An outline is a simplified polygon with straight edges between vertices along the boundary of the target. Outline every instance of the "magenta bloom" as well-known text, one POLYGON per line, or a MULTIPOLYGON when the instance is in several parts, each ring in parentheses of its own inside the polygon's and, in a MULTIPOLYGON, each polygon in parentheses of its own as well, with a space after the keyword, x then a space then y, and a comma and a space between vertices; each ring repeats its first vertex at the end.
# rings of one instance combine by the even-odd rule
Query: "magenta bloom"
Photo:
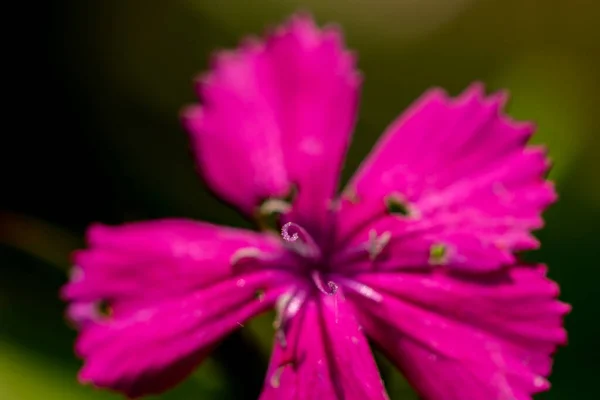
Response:
POLYGON ((187 376, 222 338, 255 315, 274 307, 277 311, 273 352, 261 399, 339 399, 358 400, 387 398, 366 338, 371 338, 406 376, 423 398, 449 400, 530 399, 533 393, 548 390, 553 351, 567 340, 562 320, 570 307, 557 300, 558 286, 547 278, 545 266, 523 264, 514 253, 539 246, 530 232, 543 224, 540 214, 556 197, 552 185, 543 178, 549 165, 543 149, 525 146, 534 129, 531 124, 513 122, 501 112, 507 96, 503 93, 487 97, 477 83, 454 100, 437 88, 428 92, 390 126, 343 192, 337 195, 338 179, 356 115, 361 78, 355 67, 355 58, 344 49, 340 33, 334 28, 319 30, 307 16, 296 16, 262 41, 245 41, 238 50, 217 54, 210 73, 198 80, 197 91, 203 105, 188 108, 184 117, 204 179, 219 196, 259 222, 277 214, 282 233, 256 232, 182 220, 133 223, 118 227, 94 226, 88 231, 89 249, 76 252, 74 274, 62 293, 70 303, 69 314, 81 330, 75 350, 85 361, 79 380, 137 397, 166 390, 187 376), (110 313, 100 313, 99 304, 109 305, 110 313))

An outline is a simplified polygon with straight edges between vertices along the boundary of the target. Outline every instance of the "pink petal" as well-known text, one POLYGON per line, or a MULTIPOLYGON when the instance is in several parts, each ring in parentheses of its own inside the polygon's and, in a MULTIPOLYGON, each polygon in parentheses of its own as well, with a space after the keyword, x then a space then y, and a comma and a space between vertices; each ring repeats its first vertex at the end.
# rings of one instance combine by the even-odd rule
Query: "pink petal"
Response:
POLYGON ((199 90, 202 106, 191 107, 185 114, 185 123, 192 136, 193 144, 203 175, 211 187, 222 197, 251 216, 262 201, 268 198, 285 197, 290 192, 292 184, 297 185, 299 190, 296 202, 296 219, 309 218, 309 213, 313 214, 311 221, 319 222, 337 188, 337 181, 355 118, 360 79, 354 67, 354 59, 344 48, 340 32, 333 28, 318 29, 308 16, 296 16, 268 36, 264 42, 248 41, 235 51, 219 53, 215 59, 213 70, 199 82, 199 90))
POLYGON ((557 346, 566 342, 566 333, 562 326, 564 315, 570 310, 569 306, 556 300, 558 286, 546 278, 544 267, 520 266, 487 274, 467 275, 450 274, 444 271, 388 274, 364 273, 355 278, 362 283, 378 291, 382 296, 381 302, 367 302, 360 298, 360 320, 368 335, 376 341, 404 373, 425 399, 531 399, 532 394, 549 389, 549 383, 545 378, 549 375, 552 363, 551 356, 557 346))
MULTIPOLYGON (((245 320, 272 307, 277 298, 288 288, 290 277, 288 272, 262 264, 270 257, 277 257, 282 250, 277 240, 253 232, 178 220, 164 220, 155 222, 137 223, 116 227, 97 226, 90 229, 88 237, 91 248, 75 254, 77 266, 71 280, 63 289, 63 296, 70 302, 68 313, 81 330, 76 345, 76 353, 85 360, 79 375, 81 381, 120 391, 131 397, 162 392, 185 378, 223 336, 239 327, 245 320), (238 268, 237 259, 251 248, 254 252, 254 268, 238 268), (103 314, 97 305, 103 301, 109 310, 103 314)), ((285 264, 285 258, 276 258, 285 264)))
POLYGON ((365 241, 371 229, 380 234, 389 230, 393 238, 389 246, 396 263, 392 268, 430 265, 431 246, 442 245, 449 251, 442 263, 460 268, 486 270, 515 262, 513 252, 536 248, 538 244, 530 232, 542 225, 541 212, 556 199, 553 186, 543 179, 549 165, 544 150, 524 145, 534 130, 531 124, 514 122, 500 112, 507 97, 501 93, 485 99, 481 85, 474 84, 456 99, 450 99, 440 90, 431 90, 390 127, 348 186, 346 193, 352 193, 357 201, 342 201, 338 227, 338 247, 351 246, 365 241), (386 208, 385 198, 395 198, 409 211, 407 215, 391 215, 386 208))
POLYGON ((295 399, 299 400, 330 399, 360 400, 367 399, 388 399, 367 342, 353 315, 354 311, 338 292, 335 296, 321 295, 318 300, 309 300, 291 322, 287 336, 287 347, 283 348, 277 342, 274 349, 261 400, 295 399))
POLYGON ((184 220, 161 220, 150 222, 132 223, 117 227, 96 225, 88 230, 89 249, 76 252, 73 258, 79 270, 62 291, 68 300, 89 301, 118 299, 119 303, 127 301, 157 301, 185 291, 189 291, 207 286, 236 273, 232 258, 239 249, 254 249, 265 254, 284 254, 279 239, 249 231, 184 220))

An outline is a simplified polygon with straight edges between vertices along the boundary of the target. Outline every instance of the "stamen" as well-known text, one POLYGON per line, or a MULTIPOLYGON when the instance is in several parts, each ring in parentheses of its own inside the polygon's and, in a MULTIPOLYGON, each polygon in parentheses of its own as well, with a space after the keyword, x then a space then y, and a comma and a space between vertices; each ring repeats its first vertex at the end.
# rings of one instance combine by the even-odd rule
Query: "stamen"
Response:
POLYGON ((242 248, 237 251, 232 255, 230 259, 230 264, 235 267, 237 264, 256 259, 263 254, 258 248, 254 247, 245 247, 247 248, 242 248))
POLYGON ((378 236, 375 230, 371 230, 369 233, 369 238, 367 242, 351 248, 335 256, 334 262, 337 264, 349 264, 355 261, 363 259, 366 254, 371 261, 375 261, 377 257, 381 254, 391 239, 391 233, 387 231, 378 236))
POLYGON ((325 283, 322 278, 322 274, 316 270, 311 272, 311 276, 316 286, 323 294, 330 295, 335 295, 338 289, 338 285, 332 281, 327 281, 326 288, 325 283))
POLYGON ((290 247, 305 257, 319 258, 322 255, 320 249, 311 236, 304 228, 299 225, 292 222, 286 222, 281 229, 281 235, 284 240, 291 245, 290 247), (295 232, 290 235, 290 228, 294 228, 295 232))
POLYGON ((285 240, 289 242, 293 242, 297 240, 299 237, 298 233, 294 233, 291 237, 289 234, 288 230, 293 224, 292 222, 288 222, 282 227, 281 232, 282 236, 285 240))
POLYGON ((429 258, 429 265, 443 265, 447 263, 449 258, 449 253, 448 248, 445 244, 441 243, 436 243, 438 244, 434 244, 430 247, 429 258))
POLYGON ((283 270, 287 272, 294 271, 299 271, 302 267, 296 257, 291 256, 286 250, 279 253, 268 253, 257 248, 253 247, 246 247, 238 250, 230 257, 230 264, 234 274, 253 272, 260 269, 264 270, 268 269, 273 270, 283 270))
POLYGON ((283 298, 281 305, 278 309, 278 313, 273 323, 273 326, 276 330, 275 336, 282 348, 286 348, 287 346, 286 333, 289 323, 293 317, 295 317, 301 308, 307 296, 307 292, 304 290, 299 290, 283 298))
POLYGON ((291 209, 291 205, 287 201, 279 199, 270 199, 261 204, 259 210, 260 214, 264 215, 277 214, 282 214, 286 213, 291 209))
POLYGON ((273 373, 273 374, 270 379, 270 383, 273 388, 278 388, 280 385, 280 380, 284 369, 289 366, 292 366, 296 363, 292 360, 286 360, 281 363, 273 373))
POLYGON ((281 329, 276 329, 275 334, 275 338, 279 344, 281 348, 285 349, 286 347, 287 349, 287 340, 285 334, 285 332, 281 329))
POLYGON ((281 216, 287 214, 292 208, 291 204, 293 204, 298 192, 296 185, 292 184, 287 195, 284 197, 276 197, 265 199, 255 211, 254 214, 254 218, 256 222, 261 230, 276 230, 281 216))
POLYGON ((357 194, 355 189, 350 187, 348 187, 342 192, 341 197, 346 200, 353 204, 358 204, 360 200, 357 194))
POLYGON ((346 288, 350 289, 355 292, 375 302, 379 303, 383 300, 383 296, 378 292, 369 286, 365 284, 352 279, 350 279, 343 277, 337 277, 336 275, 336 280, 346 288))
POLYGON ((377 236, 377 232, 374 230, 369 231, 369 257, 372 261, 382 252, 384 248, 389 242, 391 238, 391 234, 388 230, 379 236, 377 236))
POLYGON ((264 252, 254 247, 248 247, 240 249, 233 254, 230 259, 230 264, 233 271, 237 273, 254 271, 260 268, 268 268, 274 265, 278 259, 272 255, 264 252))
POLYGON ((259 228, 264 231, 271 231, 276 230, 280 216, 288 213, 291 209, 291 205, 284 200, 273 198, 265 201, 258 207, 254 214, 254 218, 259 228))

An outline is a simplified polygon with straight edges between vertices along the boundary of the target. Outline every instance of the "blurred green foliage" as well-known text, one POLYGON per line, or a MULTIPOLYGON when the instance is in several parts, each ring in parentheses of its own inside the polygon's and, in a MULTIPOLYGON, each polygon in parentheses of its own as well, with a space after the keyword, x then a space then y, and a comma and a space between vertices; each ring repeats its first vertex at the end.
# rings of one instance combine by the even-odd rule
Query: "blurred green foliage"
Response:
MULTIPOLYGON (((335 22, 343 27, 350 47, 356 50, 365 79, 360 116, 343 177, 347 180, 389 122, 430 86, 442 86, 455 95, 475 79, 485 82, 490 90, 506 88, 511 92, 510 114, 519 119, 533 119, 540 128, 533 142, 546 144, 555 165, 550 177, 555 180, 562 199, 546 213, 547 227, 539 233, 544 248, 527 257, 549 263, 551 276, 561 284, 564 299, 575 307, 567 322, 571 344, 557 353, 551 391, 538 397, 545 399, 585 399, 597 397, 594 380, 600 372, 598 360, 600 328, 598 310, 600 187, 597 160, 600 144, 597 110, 600 105, 600 52, 597 23, 600 18, 600 3, 590 1, 528 0, 397 0, 306 0, 223 0, 215 3, 199 0, 144 1, 140 0, 68 1, 48 1, 45 23, 37 27, 43 52, 38 61, 45 67, 54 102, 44 109, 49 123, 61 124, 58 135, 40 139, 42 148, 32 149, 25 140, 17 150, 34 162, 35 173, 22 172, 18 179, 28 183, 20 190, 7 191, 5 210, 0 216, 0 398, 9 400, 110 399, 117 396, 78 385, 75 378, 79 363, 72 354, 73 333, 64 322, 57 291, 66 278, 69 251, 82 245, 85 226, 96 219, 109 223, 169 216, 180 216, 239 226, 249 226, 239 215, 210 196, 197 178, 185 135, 177 120, 181 106, 194 101, 191 78, 206 68, 210 55, 215 49, 232 47, 246 34, 262 34, 266 26, 273 26, 296 9, 312 11, 320 23, 335 22)), ((226 342, 188 381, 160 399, 209 398, 255 398, 269 355, 272 314, 252 322, 226 342)), ((416 399, 397 372, 378 354, 378 361, 393 399, 416 399)))

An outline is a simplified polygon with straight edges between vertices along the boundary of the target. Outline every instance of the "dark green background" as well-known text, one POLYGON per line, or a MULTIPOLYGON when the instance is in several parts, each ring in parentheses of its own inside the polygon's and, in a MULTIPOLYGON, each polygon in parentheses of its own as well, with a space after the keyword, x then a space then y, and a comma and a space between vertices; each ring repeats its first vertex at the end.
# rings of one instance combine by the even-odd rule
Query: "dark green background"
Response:
MULTIPOLYGON (((484 81, 490 89, 508 88, 513 96, 508 110, 515 118, 536 120, 540 130, 533 141, 547 144, 555 164, 550 176, 556 182, 561 198, 546 214, 547 227, 539 233, 544 247, 527 257, 549 263, 551 276, 562 285, 562 298, 575 308, 566 320, 571 342, 559 351, 551 381, 554 387, 540 399, 588 399, 597 396, 600 324, 598 311, 600 188, 597 160, 600 143, 598 116, 600 101, 599 2, 552 0, 395 0, 269 0, 131 0, 73 1, 63 0, 26 4, 19 14, 4 14, 18 26, 8 39, 18 44, 14 61, 21 62, 15 75, 5 75, 5 83, 17 83, 17 92, 7 98, 18 110, 10 116, 20 128, 3 130, 16 141, 4 146, 0 219, 0 398, 10 400, 109 399, 119 397, 76 384, 75 376, 79 363, 72 354, 73 332, 65 324, 57 291, 66 279, 69 252, 81 246, 84 229, 92 220, 109 223, 172 216, 180 216, 247 227, 239 216, 210 196, 196 177, 186 135, 179 125, 178 114, 183 105, 194 101, 191 78, 205 68, 213 50, 234 46, 245 34, 259 34, 298 8, 313 12, 320 24, 333 20, 343 26, 350 47, 356 50, 365 79, 359 120, 343 179, 347 179, 388 123, 426 89, 437 84, 456 94, 474 80, 484 81)), ((226 341, 187 382, 160 399, 255 398, 260 388, 270 347, 270 316, 266 315, 226 341)), ((383 359, 379 359, 392 399, 412 399, 416 397, 383 359)))

